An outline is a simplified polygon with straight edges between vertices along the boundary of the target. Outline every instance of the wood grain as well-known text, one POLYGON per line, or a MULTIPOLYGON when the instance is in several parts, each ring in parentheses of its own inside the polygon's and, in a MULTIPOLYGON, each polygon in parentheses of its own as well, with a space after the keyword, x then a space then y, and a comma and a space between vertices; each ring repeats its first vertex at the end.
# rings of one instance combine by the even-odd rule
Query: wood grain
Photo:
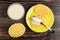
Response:
POLYGON ((27 1, 23 0, 7 0, 3 1, 5 0, 0 0, 0 40, 6 40, 4 39, 9 40, 60 40, 59 36, 60 38, 60 2, 55 0, 56 1, 52 0, 49 0, 49 2, 45 0, 40 1, 42 0, 30 0, 32 1, 26 0, 27 1), (39 4, 37 3, 41 3, 46 5, 50 7, 52 10, 54 14, 55 20, 53 27, 53 28, 55 31, 55 33, 51 33, 48 31, 44 33, 36 33, 30 30, 26 24, 25 19, 26 13, 28 9, 32 6, 36 4, 39 4), (18 21, 12 20, 8 17, 7 12, 8 6, 13 3, 15 3, 16 2, 21 3, 24 7, 26 11, 25 14, 25 15, 22 19, 18 21), (11 24, 16 23, 16 22, 20 22, 24 24, 27 29, 25 34, 21 37, 15 39, 10 37, 8 33, 8 29, 11 24))

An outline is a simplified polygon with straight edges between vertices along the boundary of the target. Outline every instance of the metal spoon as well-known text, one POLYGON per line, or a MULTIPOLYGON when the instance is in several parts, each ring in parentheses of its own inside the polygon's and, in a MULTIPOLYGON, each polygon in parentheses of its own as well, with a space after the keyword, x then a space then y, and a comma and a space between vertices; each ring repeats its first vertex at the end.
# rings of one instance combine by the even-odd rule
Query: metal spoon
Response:
POLYGON ((50 28, 46 25, 43 23, 42 24, 42 19, 37 18, 39 17, 33 16, 32 19, 33 22, 38 25, 41 24, 43 25, 49 30, 53 33, 54 33, 54 30, 50 28))

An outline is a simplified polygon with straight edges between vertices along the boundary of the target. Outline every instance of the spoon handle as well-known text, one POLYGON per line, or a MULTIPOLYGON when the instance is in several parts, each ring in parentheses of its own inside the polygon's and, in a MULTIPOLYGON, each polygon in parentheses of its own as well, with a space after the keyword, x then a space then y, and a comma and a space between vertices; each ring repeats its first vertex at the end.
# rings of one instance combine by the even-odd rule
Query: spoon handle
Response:
POLYGON ((43 25, 50 30, 51 34, 52 33, 56 32, 54 30, 50 28, 46 25, 41 22, 42 26, 43 25))

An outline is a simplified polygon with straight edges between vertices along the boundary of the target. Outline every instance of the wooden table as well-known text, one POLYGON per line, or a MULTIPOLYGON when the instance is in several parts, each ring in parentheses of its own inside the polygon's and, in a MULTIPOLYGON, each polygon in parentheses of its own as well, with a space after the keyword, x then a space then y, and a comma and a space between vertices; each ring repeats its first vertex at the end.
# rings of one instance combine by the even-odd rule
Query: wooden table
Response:
MULTIPOLYGON (((0 40, 6 40, 4 39, 9 40, 60 40, 60 0, 29 0, 31 1, 27 0, 7 0, 3 1, 5 0, 0 0, 0 40), (34 5, 40 3, 44 4, 50 7, 52 10, 54 14, 55 20, 53 27, 53 29, 56 31, 54 33, 50 33, 49 31, 45 33, 41 33, 39 34, 32 31, 28 28, 25 22, 25 15, 21 20, 17 21, 11 20, 7 15, 7 10, 8 6, 12 3, 14 3, 17 2, 23 4, 24 7, 27 13, 27 11, 32 5, 34 5), (11 24, 16 23, 16 22, 20 22, 24 24, 25 25, 27 29, 25 34, 21 37, 15 39, 10 37, 8 33, 8 29, 11 24), (23 23, 23 21, 24 21, 24 22, 23 23)), ((25 14, 26 14, 26 13, 25 13, 25 14)))

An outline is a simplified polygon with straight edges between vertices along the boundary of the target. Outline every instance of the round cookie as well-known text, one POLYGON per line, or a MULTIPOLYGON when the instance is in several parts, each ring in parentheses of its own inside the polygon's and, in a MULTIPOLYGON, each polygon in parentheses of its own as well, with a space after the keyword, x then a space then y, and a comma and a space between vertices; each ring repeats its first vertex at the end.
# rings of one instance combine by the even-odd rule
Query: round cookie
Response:
POLYGON ((8 32, 10 36, 16 38, 21 36, 25 33, 25 29, 26 29, 24 25, 20 23, 14 23, 16 24, 12 24, 9 28, 8 32))

